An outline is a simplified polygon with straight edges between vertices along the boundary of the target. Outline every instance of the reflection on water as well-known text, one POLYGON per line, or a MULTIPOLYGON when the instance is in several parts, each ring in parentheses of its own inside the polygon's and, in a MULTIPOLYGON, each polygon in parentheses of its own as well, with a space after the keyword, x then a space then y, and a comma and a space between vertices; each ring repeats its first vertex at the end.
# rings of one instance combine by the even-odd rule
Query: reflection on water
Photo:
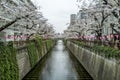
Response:
POLYGON ((60 39, 57 44, 54 49, 53 48, 52 54, 47 61, 45 66, 40 74, 39 79, 40 80, 77 80, 77 72, 75 70, 73 64, 72 66, 72 62, 69 56, 67 51, 65 50, 64 49, 63 43, 60 39))

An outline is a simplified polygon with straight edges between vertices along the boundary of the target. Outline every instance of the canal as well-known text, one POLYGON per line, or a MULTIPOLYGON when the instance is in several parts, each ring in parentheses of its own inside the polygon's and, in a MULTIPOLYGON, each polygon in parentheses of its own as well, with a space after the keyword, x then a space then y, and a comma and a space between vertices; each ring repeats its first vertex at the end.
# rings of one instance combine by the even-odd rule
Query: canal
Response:
POLYGON ((93 80, 89 74, 88 73, 77 60, 65 47, 62 41, 63 40, 58 40, 57 44, 56 45, 52 50, 52 51, 45 56, 34 69, 29 72, 23 79, 24 80, 93 80))

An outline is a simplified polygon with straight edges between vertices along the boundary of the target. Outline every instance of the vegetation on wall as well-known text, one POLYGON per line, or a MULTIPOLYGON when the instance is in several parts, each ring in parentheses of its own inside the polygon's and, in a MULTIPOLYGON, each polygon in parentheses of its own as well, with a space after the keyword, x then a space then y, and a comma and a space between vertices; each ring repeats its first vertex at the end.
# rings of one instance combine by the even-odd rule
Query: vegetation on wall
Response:
POLYGON ((32 42, 29 42, 27 46, 28 50, 29 57, 30 61, 31 67, 34 67, 38 60, 38 56, 36 50, 35 43, 31 41, 32 42))
POLYGON ((41 37, 36 36, 35 39, 35 44, 38 52, 38 56, 41 57, 42 57, 42 53, 43 41, 41 37))
POLYGON ((17 63, 16 54, 16 50, 13 46, 13 42, 9 42, 8 45, 5 45, 1 43, 0 46, 0 80, 19 80, 19 72, 17 63))
POLYGON ((67 40, 64 39, 63 41, 65 46, 66 44, 67 46, 67 40))
POLYGON ((52 46, 52 42, 53 44, 52 40, 46 40, 46 44, 47 50, 51 50, 50 49, 52 46))
MULTIPOLYGON (((13 45, 13 42, 9 42, 8 44, 4 44, 3 42, 0 42, 0 80, 19 80, 19 70, 17 60, 16 58, 17 50, 13 45)), ((54 41, 52 40, 45 40, 43 44, 43 42, 43 41, 40 37, 36 37, 35 40, 29 41, 28 40, 27 46, 29 57, 30 63, 32 68, 33 67, 35 66, 37 62, 42 56, 43 45, 45 43, 46 43, 47 51, 49 51, 53 45, 54 43, 54 41)))
POLYGON ((93 48, 91 50, 96 53, 98 53, 98 54, 106 57, 109 58, 111 57, 118 58, 120 57, 120 50, 115 49, 110 47, 100 46, 93 46, 93 48))
MULTIPOLYGON (((39 59, 43 56, 42 53, 43 47, 44 46, 43 43, 42 37, 41 39, 39 36, 36 36, 34 40, 29 42, 28 43, 27 45, 29 57, 30 61, 31 67, 34 67, 39 59)), ((50 40, 45 40, 44 42, 45 42, 47 49, 47 51, 49 51, 53 45, 52 45, 54 41, 50 40)))
POLYGON ((77 44, 83 48, 85 48, 93 52, 95 52, 95 53, 105 57, 108 58, 112 57, 113 59, 113 57, 117 59, 118 58, 120 57, 120 50, 110 47, 97 45, 90 46, 86 44, 83 42, 78 41, 74 41, 75 44, 77 44))

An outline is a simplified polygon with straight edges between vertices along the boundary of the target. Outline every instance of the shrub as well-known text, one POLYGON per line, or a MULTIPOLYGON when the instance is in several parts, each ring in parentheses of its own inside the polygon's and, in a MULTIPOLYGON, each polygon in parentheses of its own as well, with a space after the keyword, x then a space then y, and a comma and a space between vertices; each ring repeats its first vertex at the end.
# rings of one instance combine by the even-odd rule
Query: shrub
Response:
POLYGON ((109 47, 97 45, 92 46, 86 45, 84 42, 76 41, 73 43, 77 44, 82 47, 90 50, 93 52, 95 52, 95 53, 106 57, 107 58, 113 57, 116 58, 120 57, 120 50, 119 50, 109 47))
POLYGON ((41 37, 36 36, 35 39, 35 44, 38 52, 38 56, 41 57, 42 57, 42 53, 43 41, 41 37))
POLYGON ((31 43, 28 43, 27 47, 29 56, 31 67, 34 67, 38 60, 38 56, 36 50, 35 43, 33 42, 29 42, 31 43))
POLYGON ((16 54, 16 50, 13 46, 13 42, 9 42, 8 45, 0 45, 0 80, 19 80, 19 72, 17 63, 16 54))

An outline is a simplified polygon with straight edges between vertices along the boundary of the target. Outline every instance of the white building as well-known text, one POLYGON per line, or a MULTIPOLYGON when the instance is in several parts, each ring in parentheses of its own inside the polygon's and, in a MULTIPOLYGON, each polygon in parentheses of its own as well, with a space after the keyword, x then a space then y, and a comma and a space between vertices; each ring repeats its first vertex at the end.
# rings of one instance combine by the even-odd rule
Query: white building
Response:
MULTIPOLYGON (((22 9, 31 9, 28 11, 33 10, 37 9, 36 8, 31 1, 32 0, 0 0, 0 27, 1 27, 10 22, 14 20, 16 17, 21 16, 17 11, 18 11, 18 9, 22 11, 22 9), (19 14, 16 14, 17 13, 19 14)), ((1 32, 0 33, 0 40, 5 41, 15 41, 24 40, 26 39, 26 35, 29 33, 27 29, 26 30, 25 25, 20 25, 17 23, 14 24, 9 27, 5 29, 1 32)))

